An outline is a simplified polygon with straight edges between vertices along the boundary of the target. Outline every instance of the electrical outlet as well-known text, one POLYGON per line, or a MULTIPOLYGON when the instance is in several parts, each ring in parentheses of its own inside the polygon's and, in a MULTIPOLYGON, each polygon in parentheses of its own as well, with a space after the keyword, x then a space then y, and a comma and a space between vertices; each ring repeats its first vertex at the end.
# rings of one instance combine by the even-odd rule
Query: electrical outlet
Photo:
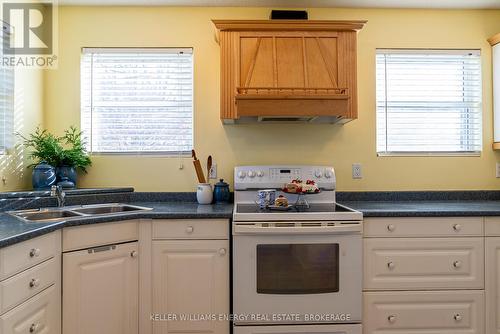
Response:
POLYGON ((355 179, 362 179, 362 165, 359 163, 353 163, 352 166, 352 178, 355 179))
POLYGON ((209 172, 208 178, 211 179, 217 179, 217 164, 213 163, 209 172))
POLYGON ((500 178, 500 164, 498 161, 496 164, 496 178, 500 178))

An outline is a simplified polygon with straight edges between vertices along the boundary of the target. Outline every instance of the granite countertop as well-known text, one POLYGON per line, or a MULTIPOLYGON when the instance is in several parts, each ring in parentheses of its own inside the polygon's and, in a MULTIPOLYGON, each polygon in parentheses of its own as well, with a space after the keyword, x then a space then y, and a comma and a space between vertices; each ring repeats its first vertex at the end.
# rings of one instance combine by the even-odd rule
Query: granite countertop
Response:
POLYGON ((338 201, 342 204, 356 210, 363 212, 364 217, 420 217, 453 216, 500 216, 500 201, 496 200, 456 200, 452 201, 436 200, 418 200, 414 201, 338 201))
MULTIPOLYGON (((0 211, 0 248, 60 229, 64 227, 143 218, 148 219, 198 219, 211 218, 232 219, 233 204, 202 205, 196 204, 196 197, 194 193, 135 193, 132 188, 118 188, 116 189, 92 189, 80 190, 67 198, 67 205, 96 204, 118 202, 153 208, 153 211, 133 212, 127 212, 105 216, 84 217, 56 223, 27 223, 0 211)), ((339 203, 362 212, 365 217, 410 217, 465 216, 500 216, 500 191, 447 191, 421 192, 339 192, 336 197, 339 203)), ((55 206, 55 199, 48 197, 14 198, 10 195, 0 198, 0 209, 5 210, 17 210, 22 209, 55 206)))
POLYGON ((130 202, 129 204, 153 208, 153 211, 133 212, 129 212, 105 216, 93 217, 83 217, 62 222, 38 223, 27 223, 6 213, 0 213, 0 248, 7 246, 45 234, 65 227, 108 222, 119 221, 129 219, 193 219, 216 218, 230 219, 232 216, 233 204, 200 205, 194 202, 130 202))

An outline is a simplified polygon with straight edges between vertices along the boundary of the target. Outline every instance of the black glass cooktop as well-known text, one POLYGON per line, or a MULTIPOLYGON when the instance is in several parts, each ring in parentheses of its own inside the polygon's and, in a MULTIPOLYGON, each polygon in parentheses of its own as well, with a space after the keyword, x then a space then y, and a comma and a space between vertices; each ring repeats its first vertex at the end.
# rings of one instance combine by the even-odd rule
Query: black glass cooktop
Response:
POLYGON ((279 210, 263 209, 259 208, 257 204, 236 204, 236 213, 284 213, 303 212, 318 213, 341 212, 354 212, 347 208, 338 205, 334 203, 309 203, 309 208, 299 207, 292 207, 288 210, 279 210))

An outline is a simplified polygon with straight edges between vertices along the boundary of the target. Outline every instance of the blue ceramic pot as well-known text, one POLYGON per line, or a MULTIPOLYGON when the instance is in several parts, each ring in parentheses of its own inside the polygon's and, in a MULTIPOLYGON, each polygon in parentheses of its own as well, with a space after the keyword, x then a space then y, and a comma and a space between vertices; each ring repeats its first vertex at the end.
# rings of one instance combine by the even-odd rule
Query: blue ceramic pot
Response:
POLYGON ((229 185, 222 179, 221 178, 219 182, 215 184, 214 191, 214 197, 215 203, 228 203, 230 199, 230 196, 229 185))
POLYGON ((49 188, 56 183, 56 171, 54 167, 50 165, 45 162, 42 162, 34 167, 32 175, 32 185, 35 190, 41 190, 49 188))
MULTIPOLYGON (((77 181, 77 174, 76 169, 75 167, 67 166, 59 166, 61 167, 57 167, 56 171, 57 177, 57 181, 60 182, 64 181, 65 182, 69 181, 69 182, 73 183, 73 187, 76 187, 77 181)), ((65 187, 68 188, 68 186, 65 187)))

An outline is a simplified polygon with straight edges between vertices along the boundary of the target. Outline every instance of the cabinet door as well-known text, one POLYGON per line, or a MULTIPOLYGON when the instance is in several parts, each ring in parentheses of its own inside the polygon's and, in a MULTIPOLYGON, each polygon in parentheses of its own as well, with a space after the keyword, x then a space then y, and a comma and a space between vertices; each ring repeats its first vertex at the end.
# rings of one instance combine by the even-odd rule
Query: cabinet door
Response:
POLYGON ((187 333, 207 333, 222 334, 229 333, 229 322, 218 318, 219 315, 226 315, 229 311, 229 269, 228 240, 172 240, 170 241, 154 241, 152 265, 154 269, 152 274, 153 282, 153 317, 158 316, 153 321, 153 333, 158 334, 187 333))
POLYGON ((485 264, 486 268, 485 269, 486 275, 485 279, 486 291, 486 332, 490 334, 500 334, 500 257, 500 237, 487 237, 485 245, 485 255, 486 259, 485 264))
POLYGON ((63 259, 63 334, 138 334, 138 277, 137 242, 123 244, 106 246, 74 252, 64 253, 63 259))

